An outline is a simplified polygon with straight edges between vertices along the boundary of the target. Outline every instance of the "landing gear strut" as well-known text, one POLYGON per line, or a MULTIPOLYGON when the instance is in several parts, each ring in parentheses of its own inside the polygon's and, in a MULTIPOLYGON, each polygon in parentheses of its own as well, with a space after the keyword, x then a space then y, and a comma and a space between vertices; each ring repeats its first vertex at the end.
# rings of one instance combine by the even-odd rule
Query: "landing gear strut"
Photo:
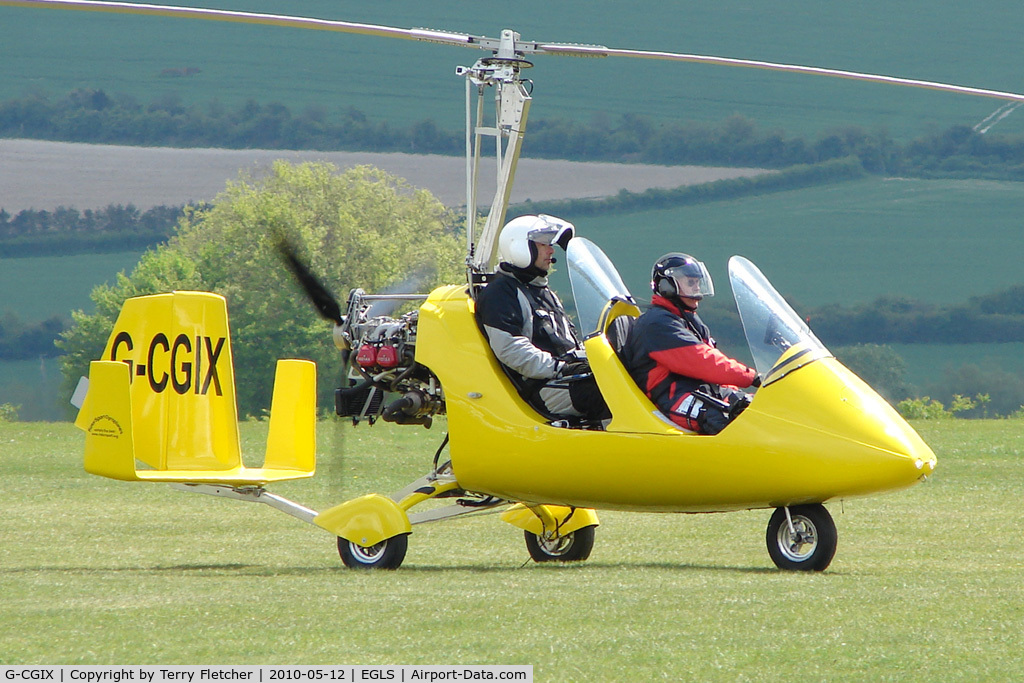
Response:
POLYGON ((527 548, 533 560, 537 562, 573 562, 587 560, 593 548, 595 540, 595 526, 591 525, 557 537, 548 538, 544 536, 540 536, 529 531, 524 532, 527 548))

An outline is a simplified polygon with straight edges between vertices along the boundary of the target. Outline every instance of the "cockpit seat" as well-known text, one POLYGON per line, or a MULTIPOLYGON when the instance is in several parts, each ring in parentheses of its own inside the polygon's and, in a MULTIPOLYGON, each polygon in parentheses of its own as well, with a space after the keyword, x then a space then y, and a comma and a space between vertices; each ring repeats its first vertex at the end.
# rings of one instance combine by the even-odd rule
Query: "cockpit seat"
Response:
POLYGON ((610 344, 618 357, 622 360, 624 350, 629 341, 629 337, 635 324, 636 318, 628 315, 620 315, 611 322, 607 328, 606 335, 610 344))
POLYGON ((636 322, 637 318, 627 312, 614 318, 606 325, 604 336, 613 353, 621 374, 621 381, 631 383, 631 388, 636 387, 640 392, 635 398, 647 406, 647 411, 672 428, 672 431, 680 431, 688 434, 692 433, 672 421, 652 404, 649 403, 649 399, 642 395, 643 389, 633 378, 625 361, 625 350, 628 344, 636 322))

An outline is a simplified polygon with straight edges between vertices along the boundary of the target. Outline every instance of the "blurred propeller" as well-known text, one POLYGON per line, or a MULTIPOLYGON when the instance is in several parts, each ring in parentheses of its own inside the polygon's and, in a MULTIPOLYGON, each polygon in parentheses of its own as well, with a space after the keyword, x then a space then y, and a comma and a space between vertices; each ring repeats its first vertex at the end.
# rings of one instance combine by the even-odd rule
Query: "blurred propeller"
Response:
MULTIPOLYGON (((348 467, 348 441, 345 437, 347 421, 335 417, 325 421, 317 430, 318 457, 326 460, 326 467, 318 468, 325 472, 329 491, 333 497, 342 500, 348 498, 346 486, 349 480, 348 467)), ((278 236, 277 249, 288 270, 294 275, 313 304, 322 317, 334 323, 336 332, 343 322, 339 302, 311 271, 309 267, 298 255, 295 248, 286 238, 278 236)), ((347 367, 351 350, 347 348, 341 348, 342 367, 347 367)), ((338 344, 337 333, 334 342, 338 344)))
POLYGON ((294 248, 287 240, 281 239, 278 243, 277 247, 287 267, 295 276, 321 316, 337 325, 342 325, 343 321, 339 302, 331 293, 312 273, 308 266, 298 257, 294 248))

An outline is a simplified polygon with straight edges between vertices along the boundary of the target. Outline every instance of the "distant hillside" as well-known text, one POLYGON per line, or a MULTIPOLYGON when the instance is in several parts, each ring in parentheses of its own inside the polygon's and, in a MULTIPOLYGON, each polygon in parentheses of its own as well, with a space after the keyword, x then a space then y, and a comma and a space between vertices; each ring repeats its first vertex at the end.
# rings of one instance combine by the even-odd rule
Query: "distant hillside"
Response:
MULTIPOLYGON (((1024 183, 1003 181, 1020 177, 1024 112, 992 101, 926 91, 718 67, 607 59, 579 60, 541 57, 530 72, 534 98, 526 143, 528 154, 583 159, 657 160, 661 163, 742 163, 774 144, 774 167, 849 157, 873 175, 864 179, 684 203, 663 194, 624 193, 613 203, 553 206, 612 255, 637 298, 645 299, 651 261, 668 250, 687 250, 708 262, 721 293, 705 308, 708 320, 728 331, 729 300, 724 263, 735 252, 752 258, 802 315, 863 316, 862 327, 886 321, 886 311, 873 309, 880 296, 903 298, 941 310, 1021 283, 1019 217, 1024 214, 1024 183), (702 146, 724 131, 755 133, 710 156, 702 146)), ((455 65, 470 65, 481 54, 454 47, 286 29, 6 7, 0 9, 0 35, 5 67, 0 73, 4 136, 42 135, 35 125, 49 126, 51 139, 109 141, 130 133, 132 144, 269 144, 286 148, 299 138, 322 141, 334 130, 353 147, 459 153, 466 83, 453 73, 455 65)), ((282 12, 406 27, 425 26, 492 35, 509 26, 530 40, 572 42, 750 58, 865 71, 1011 91, 1020 88, 1018 48, 1024 25, 1018 0, 972 3, 758 3, 740 0, 699 3, 671 0, 644 8, 601 0, 575 6, 540 0, 346 3, 327 0, 221 0, 217 6, 259 12, 282 12)), ((66 320, 67 301, 113 275, 133 254, 33 258, 5 261, 0 280, 11 304, 32 313, 31 325, 7 318, 17 339, 47 327, 42 310, 66 320)), ((970 342, 975 319, 953 320, 945 334, 970 342)), ((936 311, 916 315, 924 325, 936 311)))
MULTIPOLYGON (((813 165, 854 156, 866 172, 921 177, 977 177, 1024 180, 1024 137, 990 133, 959 125, 900 143, 881 130, 870 132, 852 125, 809 139, 759 129, 753 121, 735 115, 716 125, 659 122, 642 115, 626 115, 619 120, 594 123, 536 120, 528 126, 526 149, 532 158, 668 165, 707 165, 773 168, 813 165)), ((440 128, 428 119, 400 129, 352 109, 337 123, 307 112, 296 116, 283 103, 262 104, 252 101, 235 110, 183 106, 178 102, 143 105, 125 97, 112 97, 104 91, 79 89, 56 101, 37 95, 0 102, 0 137, 130 146, 288 150, 339 150, 460 156, 464 151, 464 133, 440 128)))
MULTIPOLYGON (((354 110, 398 128, 430 120, 442 131, 458 130, 463 120, 464 81, 453 74, 455 65, 470 65, 481 52, 424 43, 313 31, 157 18, 7 7, 0 9, 5 68, 0 73, 0 100, 36 94, 54 99, 81 88, 169 109, 198 106, 209 112, 278 102, 297 117, 336 122, 354 110)), ((598 0, 579 7, 537 0, 512 3, 483 0, 426 3, 415 0, 342 4, 333 0, 223 0, 218 7, 410 27, 424 26, 492 36, 512 27, 528 40, 573 42, 767 60, 905 76, 1009 91, 1020 86, 1017 48, 1024 29, 1024 14, 1015 0, 964 3, 904 2, 897 7, 875 0, 857 3, 753 3, 741 0, 700 3, 670 0, 637 12, 634 5, 598 0)), ((600 125, 627 115, 646 115, 658 122, 714 123, 738 115, 787 136, 817 138, 823 132, 852 125, 871 131, 883 129, 899 141, 956 125, 975 126, 995 112, 1001 103, 932 92, 731 68, 636 60, 539 57, 529 75, 534 82, 532 118, 600 125)), ((1024 133, 1024 117, 1017 112, 1000 121, 995 130, 1024 133)))

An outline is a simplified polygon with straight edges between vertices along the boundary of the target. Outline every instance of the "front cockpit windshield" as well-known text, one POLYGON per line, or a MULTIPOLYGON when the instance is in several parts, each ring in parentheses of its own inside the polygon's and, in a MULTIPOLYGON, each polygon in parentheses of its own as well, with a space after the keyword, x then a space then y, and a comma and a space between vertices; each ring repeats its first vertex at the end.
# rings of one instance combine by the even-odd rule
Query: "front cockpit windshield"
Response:
POLYGON ((611 261, 598 246, 586 238, 576 237, 570 241, 566 250, 569 277, 581 331, 586 337, 598 330, 601 315, 608 302, 614 299, 620 299, 632 302, 632 297, 611 261))
MULTIPOLYGON (((742 326, 754 364, 764 384, 770 384, 792 371, 817 359, 832 356, 829 352, 753 263, 739 255, 729 260, 729 275, 742 326)), ((586 238, 576 237, 570 241, 566 251, 569 277, 581 332, 587 337, 598 331, 602 313, 609 302, 616 299, 634 302, 629 292, 611 261, 599 247, 586 238)))
POLYGON ((747 342, 757 370, 766 385, 795 369, 817 359, 830 356, 828 351, 753 263, 740 256, 733 256, 729 262, 729 274, 734 296, 747 342))

